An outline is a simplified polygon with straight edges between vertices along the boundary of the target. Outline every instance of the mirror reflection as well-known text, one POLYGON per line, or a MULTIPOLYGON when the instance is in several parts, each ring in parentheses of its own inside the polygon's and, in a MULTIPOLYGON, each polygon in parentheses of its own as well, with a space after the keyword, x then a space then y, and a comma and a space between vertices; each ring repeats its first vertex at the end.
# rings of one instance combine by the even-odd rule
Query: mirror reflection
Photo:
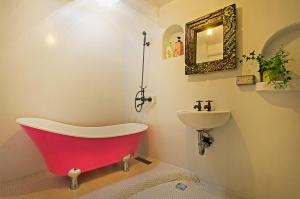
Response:
POLYGON ((204 30, 197 33, 197 38, 196 57, 196 63, 200 63, 217 60, 223 59, 223 25, 220 25, 215 27, 204 30))

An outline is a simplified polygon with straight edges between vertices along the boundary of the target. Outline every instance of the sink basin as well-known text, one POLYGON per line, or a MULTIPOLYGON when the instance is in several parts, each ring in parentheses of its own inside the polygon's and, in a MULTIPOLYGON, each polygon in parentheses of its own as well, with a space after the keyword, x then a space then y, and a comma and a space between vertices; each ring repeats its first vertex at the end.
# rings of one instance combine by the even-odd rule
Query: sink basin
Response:
POLYGON ((176 112, 180 120, 187 126, 196 130, 207 129, 215 128, 223 125, 227 123, 230 117, 230 111, 213 111, 207 112, 209 111, 201 111, 185 110, 181 110, 176 112))

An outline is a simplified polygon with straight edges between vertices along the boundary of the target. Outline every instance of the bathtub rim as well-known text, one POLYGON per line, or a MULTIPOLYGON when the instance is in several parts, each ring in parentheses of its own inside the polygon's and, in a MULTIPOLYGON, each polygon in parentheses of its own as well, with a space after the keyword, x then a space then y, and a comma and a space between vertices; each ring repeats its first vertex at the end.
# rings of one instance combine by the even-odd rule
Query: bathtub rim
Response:
POLYGON ((110 138, 114 137, 123 136, 139 133, 147 131, 148 125, 140 123, 125 123, 113 125, 99 126, 77 126, 51 120, 33 117, 22 117, 16 119, 16 123, 20 125, 32 128, 37 129, 51 133, 67 136, 75 137, 80 138, 110 138))

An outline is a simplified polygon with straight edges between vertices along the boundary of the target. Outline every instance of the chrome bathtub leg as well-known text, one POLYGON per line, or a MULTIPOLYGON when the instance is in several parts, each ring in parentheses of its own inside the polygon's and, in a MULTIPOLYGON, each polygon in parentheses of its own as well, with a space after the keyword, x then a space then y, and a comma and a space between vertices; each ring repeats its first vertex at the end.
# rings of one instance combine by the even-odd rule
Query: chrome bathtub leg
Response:
POLYGON ((131 155, 130 154, 126 155, 123 159, 123 164, 124 162, 123 166, 123 170, 124 172, 128 172, 129 170, 129 161, 131 157, 131 155))
POLYGON ((72 190, 76 190, 79 186, 78 180, 78 176, 81 174, 81 170, 77 168, 75 168, 71 169, 68 173, 68 175, 71 179, 71 183, 70 188, 72 190))

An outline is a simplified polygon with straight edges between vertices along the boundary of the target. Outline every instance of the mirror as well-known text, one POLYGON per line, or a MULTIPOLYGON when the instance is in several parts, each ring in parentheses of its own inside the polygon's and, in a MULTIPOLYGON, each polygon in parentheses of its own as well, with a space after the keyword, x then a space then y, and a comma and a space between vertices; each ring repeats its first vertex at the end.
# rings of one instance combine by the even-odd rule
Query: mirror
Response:
POLYGON ((219 25, 219 26, 211 28, 198 32, 197 33, 197 37, 196 56, 196 63, 201 63, 210 61, 219 60, 223 59, 223 25, 219 25))
POLYGON ((236 52, 236 5, 234 4, 224 8, 187 23, 186 26, 185 40, 186 44, 185 53, 185 64, 186 62, 185 73, 186 75, 199 74, 217 71, 228 70, 236 68, 237 63, 236 52))

